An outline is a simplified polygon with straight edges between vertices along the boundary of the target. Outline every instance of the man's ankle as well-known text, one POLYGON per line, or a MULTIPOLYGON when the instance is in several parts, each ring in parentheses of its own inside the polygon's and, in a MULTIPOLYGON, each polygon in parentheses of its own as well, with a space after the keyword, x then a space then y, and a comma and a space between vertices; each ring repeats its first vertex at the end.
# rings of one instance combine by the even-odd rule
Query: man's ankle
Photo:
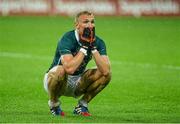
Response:
POLYGON ((49 99, 48 104, 50 108, 59 106, 60 104, 59 100, 58 102, 54 102, 50 100, 49 99))
POLYGON ((84 106, 84 107, 88 108, 88 104, 85 100, 81 99, 80 101, 79 99, 78 105, 84 106))

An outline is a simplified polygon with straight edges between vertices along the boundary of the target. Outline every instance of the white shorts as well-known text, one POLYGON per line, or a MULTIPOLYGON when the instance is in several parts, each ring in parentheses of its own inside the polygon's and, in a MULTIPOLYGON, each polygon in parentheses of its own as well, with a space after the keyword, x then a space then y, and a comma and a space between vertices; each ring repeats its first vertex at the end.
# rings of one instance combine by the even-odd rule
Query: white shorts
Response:
MULTIPOLYGON (((75 91, 79 82, 81 78, 81 73, 80 75, 72 76, 73 75, 68 75, 67 79, 67 83, 65 91, 63 95, 65 96, 69 96, 74 97, 76 97, 74 98, 79 97, 75 95, 75 91)), ((44 87, 44 88, 47 92, 48 93, 49 93, 48 88, 48 74, 47 72, 44 76, 44 81, 43 79, 44 87)), ((54 67, 49 71, 52 72, 56 71, 57 67, 56 65, 55 67, 54 67)))

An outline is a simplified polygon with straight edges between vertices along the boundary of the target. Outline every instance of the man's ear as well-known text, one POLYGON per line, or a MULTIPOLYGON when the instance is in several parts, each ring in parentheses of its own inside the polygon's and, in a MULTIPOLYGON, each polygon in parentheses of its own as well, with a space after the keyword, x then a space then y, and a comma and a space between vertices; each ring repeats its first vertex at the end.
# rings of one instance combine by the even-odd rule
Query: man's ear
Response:
POLYGON ((78 29, 79 29, 79 23, 77 22, 75 22, 75 28, 78 29))

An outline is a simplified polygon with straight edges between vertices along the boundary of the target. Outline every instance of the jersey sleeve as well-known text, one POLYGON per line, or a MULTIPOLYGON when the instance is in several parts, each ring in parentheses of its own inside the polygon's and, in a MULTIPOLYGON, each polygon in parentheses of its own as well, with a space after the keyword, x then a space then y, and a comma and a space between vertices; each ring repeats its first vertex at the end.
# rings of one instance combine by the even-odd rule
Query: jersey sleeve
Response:
POLYGON ((66 37, 63 37, 59 43, 58 47, 59 45, 59 51, 61 55, 67 54, 71 54, 72 45, 72 41, 66 37))
POLYGON ((100 40, 100 42, 98 44, 97 50, 99 51, 100 55, 107 55, 106 48, 106 46, 103 40, 100 40))

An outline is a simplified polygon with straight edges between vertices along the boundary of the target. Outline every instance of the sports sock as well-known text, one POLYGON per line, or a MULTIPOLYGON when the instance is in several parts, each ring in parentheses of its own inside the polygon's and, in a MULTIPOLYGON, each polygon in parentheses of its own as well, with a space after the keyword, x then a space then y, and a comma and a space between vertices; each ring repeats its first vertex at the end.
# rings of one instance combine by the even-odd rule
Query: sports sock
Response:
POLYGON ((84 107, 88 107, 88 103, 84 100, 83 99, 79 100, 78 104, 84 106, 84 107))
POLYGON ((60 104, 60 102, 55 102, 55 103, 50 100, 49 99, 48 104, 50 108, 59 106, 60 104))

